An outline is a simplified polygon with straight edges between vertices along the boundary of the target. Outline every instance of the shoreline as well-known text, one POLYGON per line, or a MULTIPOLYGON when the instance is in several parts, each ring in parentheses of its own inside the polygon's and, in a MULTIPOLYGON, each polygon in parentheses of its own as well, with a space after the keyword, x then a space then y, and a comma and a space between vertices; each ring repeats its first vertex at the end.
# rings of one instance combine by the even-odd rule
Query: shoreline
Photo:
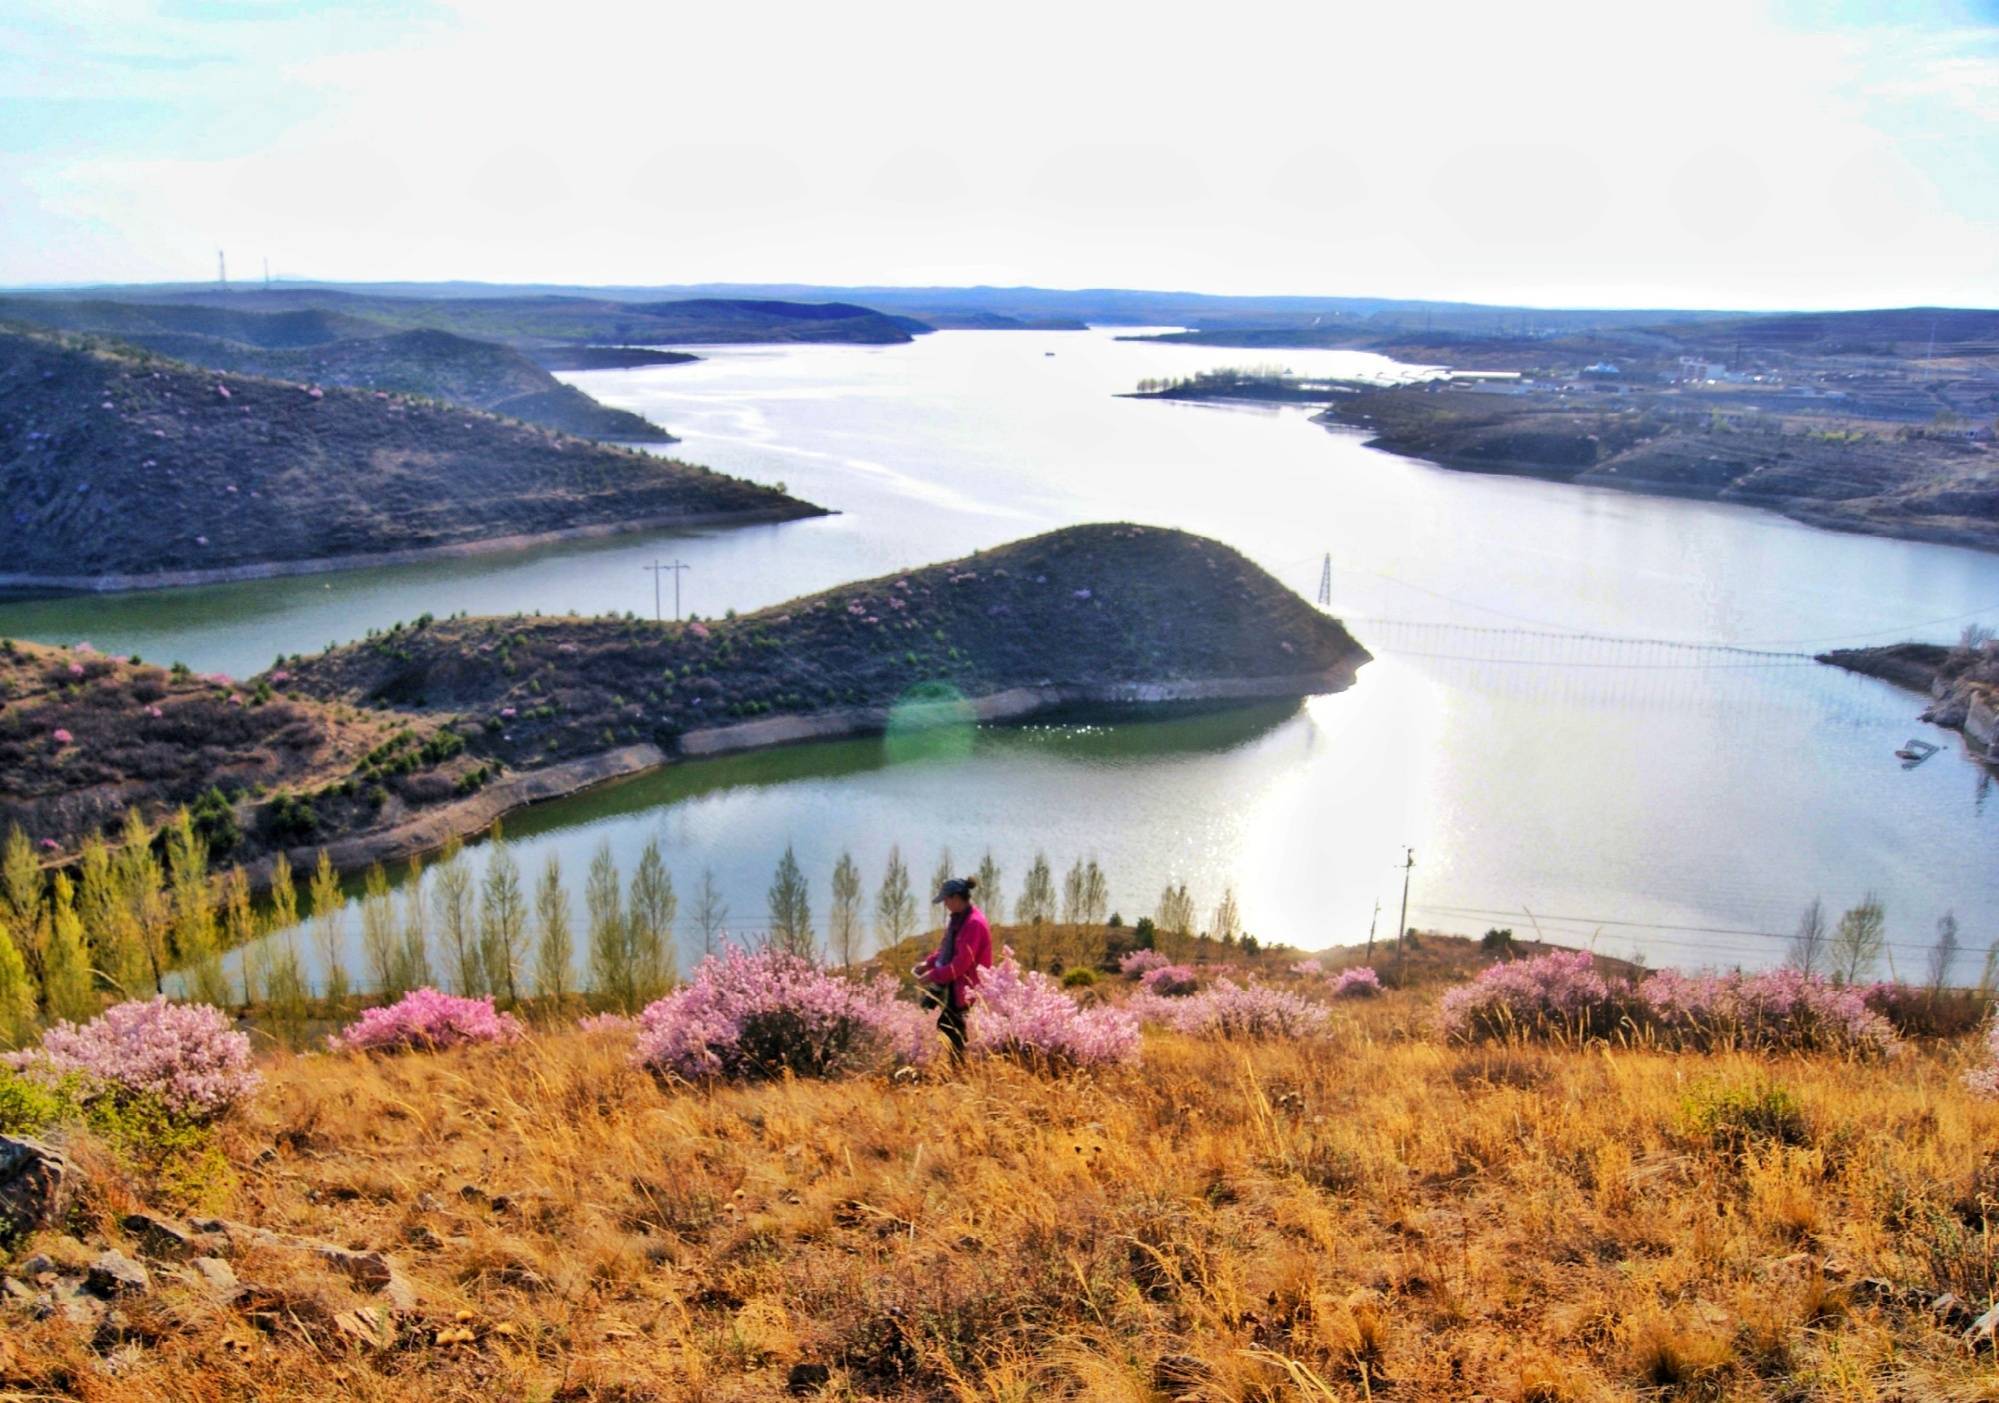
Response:
POLYGON ((520 550, 566 541, 595 539, 675 527, 769 524, 838 514, 830 510, 801 503, 795 508, 758 508, 746 511, 675 513, 440 544, 350 555, 248 563, 211 569, 89 576, 50 576, 0 572, 0 597, 12 599, 129 593, 322 574, 520 550))
MULTIPOLYGON (((422 810, 394 825, 284 850, 294 869, 310 869, 323 848, 336 870, 347 875, 380 861, 385 864, 434 853, 452 838, 469 838, 519 810, 688 761, 781 746, 881 734, 888 730, 892 707, 844 707, 808 716, 783 716, 687 731, 671 753, 652 743, 634 744, 508 776, 464 797, 422 810)), ((1368 657, 1364 652, 1321 671, 1260 677, 1197 679, 1156 683, 1059 684, 1015 688, 965 699, 975 723, 1012 724, 1079 705, 1142 706, 1192 702, 1246 703, 1330 694, 1349 688, 1368 657)), ((276 858, 272 853, 244 868, 256 890, 264 889, 276 858)))

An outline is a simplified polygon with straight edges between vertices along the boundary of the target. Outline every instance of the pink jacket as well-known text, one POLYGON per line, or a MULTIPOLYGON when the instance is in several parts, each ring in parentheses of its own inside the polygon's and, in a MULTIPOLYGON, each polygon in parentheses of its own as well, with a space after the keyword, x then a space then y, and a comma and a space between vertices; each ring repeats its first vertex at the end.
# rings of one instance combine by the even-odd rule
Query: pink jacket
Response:
POLYGON ((985 914, 975 905, 969 910, 957 938, 952 959, 948 965, 940 963, 942 947, 928 955, 918 966, 920 976, 926 983, 948 986, 953 1008, 966 1008, 973 1002, 972 992, 980 983, 980 969, 992 967, 992 941, 990 927, 985 914))

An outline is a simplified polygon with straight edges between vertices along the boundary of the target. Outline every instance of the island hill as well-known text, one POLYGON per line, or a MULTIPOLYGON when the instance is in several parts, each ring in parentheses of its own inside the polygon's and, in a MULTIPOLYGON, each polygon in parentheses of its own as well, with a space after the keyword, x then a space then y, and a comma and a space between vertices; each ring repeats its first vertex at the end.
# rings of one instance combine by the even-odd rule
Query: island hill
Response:
POLYGON ((1223 328, 1156 338, 1236 347, 1345 346, 1470 372, 1401 385, 1308 383, 1259 371, 1191 378, 1151 389, 1155 397, 1273 399, 1324 403, 1322 423, 1368 432, 1371 445, 1457 469, 1530 475, 1637 491, 1738 501, 1832 528, 1999 549, 1999 454, 1992 435, 1999 412, 1999 312, 1907 309, 1898 311, 1721 318, 1709 315, 1645 326, 1569 327, 1544 334, 1431 332, 1355 319, 1317 327, 1223 328))
POLYGON ((1832 650, 1817 656, 1820 662, 1875 677, 1932 698, 1920 719, 1962 733, 1970 751, 1990 764, 1999 765, 1999 645, 1987 631, 1972 628, 1956 646, 1910 642, 1870 648, 1832 650))
POLYGON ((952 562, 847 585, 739 617, 674 624, 615 617, 424 618, 311 657, 290 656, 259 678, 235 681, 15 642, 0 650, 0 829, 17 822, 54 856, 138 805, 149 819, 182 804, 205 803, 208 828, 229 836, 225 860, 251 862, 285 848, 299 861, 325 845, 343 868, 426 850, 525 804, 684 758, 819 737, 882 732, 894 724, 1015 720, 1064 706, 1291 699, 1345 687, 1368 656, 1344 629, 1229 547, 1179 531, 1104 524, 1064 529, 952 562))
POLYGON ((655 527, 785 520, 823 513, 782 493, 699 467, 523 424, 492 414, 417 397, 203 371, 119 345, 48 333, 0 332, 0 588, 35 591, 136 589, 303 573, 655 527))

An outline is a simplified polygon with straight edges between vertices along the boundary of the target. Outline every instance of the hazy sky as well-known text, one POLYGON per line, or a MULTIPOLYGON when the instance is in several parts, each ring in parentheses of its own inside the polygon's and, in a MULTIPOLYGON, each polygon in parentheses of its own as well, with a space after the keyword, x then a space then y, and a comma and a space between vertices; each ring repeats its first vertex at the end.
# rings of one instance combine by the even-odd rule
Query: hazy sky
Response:
POLYGON ((1563 305, 1848 306, 1919 303, 1999 306, 1999 7, 1706 4, 1135 4, 599 3, 313 3, 309 0, 11 0, 0 12, 0 283, 212 277, 217 247, 237 274, 362 279, 995 283, 1434 297, 1563 305))

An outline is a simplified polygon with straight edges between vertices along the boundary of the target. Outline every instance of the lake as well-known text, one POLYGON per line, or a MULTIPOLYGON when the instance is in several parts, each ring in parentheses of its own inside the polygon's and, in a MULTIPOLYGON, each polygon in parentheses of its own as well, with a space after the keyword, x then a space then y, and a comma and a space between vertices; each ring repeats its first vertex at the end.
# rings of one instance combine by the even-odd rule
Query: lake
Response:
POLYGON ((872 885, 892 843, 923 882, 947 846, 962 869, 992 849, 1011 897, 1037 850, 1058 867, 1094 855, 1126 920, 1151 912, 1165 883, 1184 880, 1204 913, 1233 884, 1248 930, 1310 949, 1395 927, 1405 844, 1414 849, 1409 923, 1475 934, 1494 924, 1673 965, 1773 964, 1801 906, 1817 894, 1835 911, 1877 891, 1886 905, 1896 969, 1917 973, 1939 915, 1954 910, 1975 953, 1999 937, 1999 878, 1989 780, 1954 737, 1916 723, 1920 698, 1786 654, 1905 637, 1953 639, 1965 621, 1999 622, 1999 555, 1820 531, 1756 509, 1449 471, 1372 450, 1294 409, 1117 399, 1140 379, 1257 361, 1316 375, 1407 373, 1374 355, 1129 344, 1100 329, 1073 333, 940 332, 904 346, 711 348, 699 364, 565 375, 607 403, 640 411, 683 437, 672 454, 787 488, 840 514, 801 523, 568 544, 515 555, 167 593, 0 603, 0 631, 239 673, 424 612, 652 611, 654 561, 685 561, 684 607, 715 615, 1087 520, 1122 519, 1201 531, 1239 548, 1310 598, 1330 552, 1334 608, 1376 656, 1349 691, 1299 704, 1149 720, 1109 717, 942 737, 911 752, 885 740, 856 740, 691 763, 516 816, 508 828, 530 873, 554 849, 577 893, 591 850, 608 839, 628 871, 647 836, 662 838, 686 907, 702 868, 713 867, 739 929, 760 928, 771 867, 788 842, 806 867, 822 921, 832 863, 850 848, 872 885), (1905 771, 1891 752, 1912 734, 1946 745, 1928 764, 1905 771))

